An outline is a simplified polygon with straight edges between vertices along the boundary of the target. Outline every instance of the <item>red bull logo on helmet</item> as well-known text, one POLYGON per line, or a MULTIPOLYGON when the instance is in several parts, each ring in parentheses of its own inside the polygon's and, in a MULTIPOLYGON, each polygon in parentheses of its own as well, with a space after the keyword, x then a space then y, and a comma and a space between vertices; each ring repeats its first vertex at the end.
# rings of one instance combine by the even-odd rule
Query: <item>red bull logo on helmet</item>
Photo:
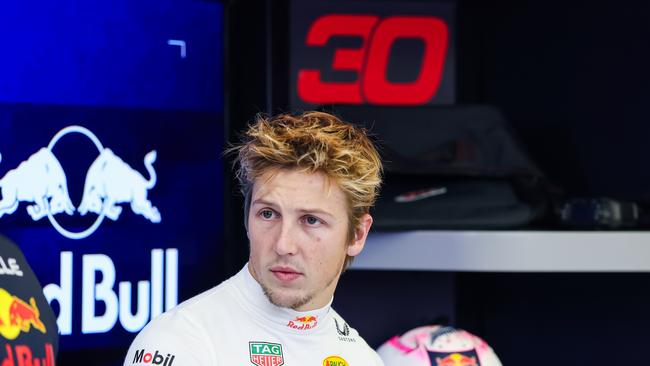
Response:
POLYGON ((25 209, 34 221, 47 217, 55 229, 62 235, 71 239, 82 239, 92 234, 106 217, 114 221, 118 219, 123 209, 120 204, 129 203, 132 211, 154 223, 159 223, 161 219, 160 211, 147 199, 147 192, 155 186, 157 178, 153 165, 157 157, 155 149, 144 156, 143 162, 150 178, 145 179, 141 174, 126 163, 109 148, 105 148, 92 132, 82 126, 68 126, 57 133, 46 147, 40 149, 17 167, 7 172, 0 180, 0 191, 2 195, 0 202, 0 217, 15 213, 21 202, 31 203, 25 209), (73 133, 82 134, 94 144, 98 151, 98 156, 89 168, 86 174, 83 196, 78 208, 74 206, 69 196, 66 174, 57 158, 52 151, 58 142, 67 135, 73 133), (97 218, 91 226, 79 232, 71 232, 60 225, 54 216, 63 213, 73 215, 76 210, 82 216, 91 212, 97 214, 97 218))
POLYGON ((46 327, 40 319, 40 312, 33 297, 29 299, 29 303, 11 294, 4 289, 0 288, 0 335, 9 340, 13 340, 17 338, 21 332, 27 333, 34 329, 44 334, 47 332, 46 327))
POLYGON ((472 355, 467 355, 460 353, 452 353, 445 356, 439 355, 435 357, 436 366, 480 366, 476 356, 472 355))

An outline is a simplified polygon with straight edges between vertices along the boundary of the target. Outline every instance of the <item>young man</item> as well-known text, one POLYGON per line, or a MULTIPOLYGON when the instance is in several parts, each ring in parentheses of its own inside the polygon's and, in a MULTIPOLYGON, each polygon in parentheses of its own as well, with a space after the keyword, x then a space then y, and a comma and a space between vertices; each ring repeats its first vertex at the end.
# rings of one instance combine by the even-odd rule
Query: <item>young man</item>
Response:
POLYGON ((162 366, 201 365, 238 366, 310 366, 374 366, 383 364, 377 355, 363 340, 331 307, 334 292, 341 274, 363 247, 373 219, 368 212, 376 199, 381 179, 381 163, 377 152, 365 132, 326 113, 308 112, 299 116, 281 115, 269 119, 260 117, 248 128, 243 142, 231 150, 237 153, 238 176, 245 199, 245 223, 250 244, 250 260, 239 273, 212 289, 184 302, 175 308, 153 320, 136 338, 129 350, 124 365, 153 364, 162 366))

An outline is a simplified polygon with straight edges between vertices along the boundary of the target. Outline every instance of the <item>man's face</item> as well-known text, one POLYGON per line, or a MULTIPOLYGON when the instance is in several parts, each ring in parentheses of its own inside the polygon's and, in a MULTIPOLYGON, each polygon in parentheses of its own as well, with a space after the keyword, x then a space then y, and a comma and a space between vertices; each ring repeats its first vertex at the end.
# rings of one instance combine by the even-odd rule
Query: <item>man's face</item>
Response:
POLYGON ((248 222, 248 235, 250 242, 249 270, 255 279, 259 282, 270 301, 276 305, 302 311, 317 309, 327 304, 333 295, 347 254, 353 256, 358 254, 363 247, 366 235, 372 221, 368 214, 362 220, 361 229, 355 231, 356 237, 351 246, 347 242, 348 222, 347 205, 343 191, 334 183, 330 183, 323 173, 303 173, 293 170, 277 170, 265 174, 256 181, 253 187, 248 222))

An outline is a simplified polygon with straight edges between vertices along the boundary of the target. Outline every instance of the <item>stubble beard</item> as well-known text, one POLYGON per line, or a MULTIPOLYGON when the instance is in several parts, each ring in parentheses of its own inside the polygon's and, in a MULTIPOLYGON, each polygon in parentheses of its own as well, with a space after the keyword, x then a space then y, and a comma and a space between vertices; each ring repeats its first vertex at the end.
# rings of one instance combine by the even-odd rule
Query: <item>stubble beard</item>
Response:
MULTIPOLYGON (((316 291, 302 295, 296 295, 282 300, 282 295, 275 292, 270 288, 260 281, 259 282, 264 294, 271 303, 279 307, 288 308, 298 311, 298 309, 302 307, 312 301, 316 294, 316 291)), ((339 273, 331 278, 329 280, 324 288, 328 288, 336 279, 340 277, 342 271, 339 271, 339 273)))
POLYGON ((314 295, 312 294, 306 294, 300 298, 300 295, 292 298, 282 299, 280 294, 279 295, 269 288, 264 284, 260 284, 265 295, 270 302, 278 307, 289 308, 296 310, 308 303, 313 299, 314 295))

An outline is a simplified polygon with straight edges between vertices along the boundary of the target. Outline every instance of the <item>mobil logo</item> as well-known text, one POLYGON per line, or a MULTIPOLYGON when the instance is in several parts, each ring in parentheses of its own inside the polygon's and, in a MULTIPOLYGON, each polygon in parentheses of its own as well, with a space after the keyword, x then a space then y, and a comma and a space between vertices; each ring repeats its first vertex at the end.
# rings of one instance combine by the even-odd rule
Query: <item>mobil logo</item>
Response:
POLYGON ((164 354, 155 349, 154 353, 148 352, 144 349, 139 349, 141 350, 136 350, 132 364, 148 364, 164 366, 172 366, 176 355, 170 353, 164 354))
POLYGON ((119 204, 128 203, 133 213, 140 215, 153 223, 161 222, 161 213, 147 198, 148 193, 156 184, 157 176, 153 165, 157 157, 155 149, 145 155, 143 162, 148 174, 148 179, 127 164, 109 148, 103 146, 99 139, 87 128, 80 126, 68 126, 56 133, 47 146, 41 148, 16 167, 8 171, 0 180, 0 191, 2 195, 0 202, 0 219, 5 215, 14 214, 18 209, 21 202, 27 203, 26 211, 35 222, 46 216, 54 228, 62 235, 71 239, 83 239, 94 233, 106 217, 114 221, 118 219, 123 209, 119 204), (97 150, 97 156, 86 172, 82 200, 76 208, 69 196, 67 175, 54 151, 55 146, 68 136, 74 134, 79 134, 87 138, 97 150), (72 217, 76 213, 82 217, 92 212, 97 215, 92 225, 80 231, 70 231, 57 221, 56 216, 64 213, 72 217))

